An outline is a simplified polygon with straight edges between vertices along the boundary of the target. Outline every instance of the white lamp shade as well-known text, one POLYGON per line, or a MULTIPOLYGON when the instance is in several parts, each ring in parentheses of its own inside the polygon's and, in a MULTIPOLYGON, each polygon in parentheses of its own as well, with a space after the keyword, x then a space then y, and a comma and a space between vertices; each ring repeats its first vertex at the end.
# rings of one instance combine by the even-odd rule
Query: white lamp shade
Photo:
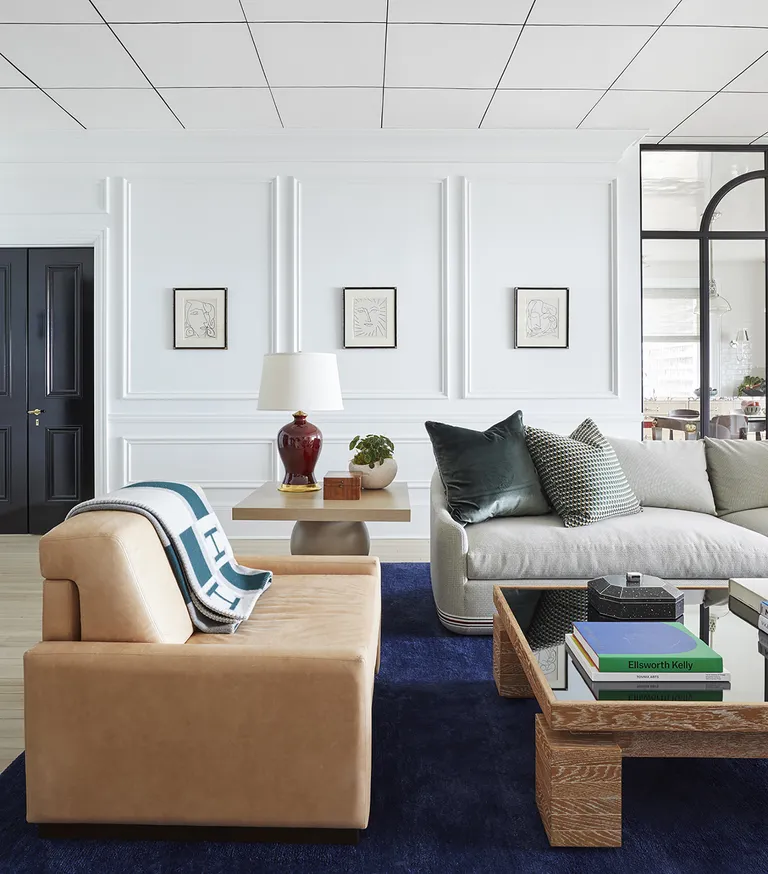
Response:
POLYGON ((342 410, 343 406, 336 355, 332 353, 280 353, 264 355, 258 403, 258 409, 297 412, 342 410))

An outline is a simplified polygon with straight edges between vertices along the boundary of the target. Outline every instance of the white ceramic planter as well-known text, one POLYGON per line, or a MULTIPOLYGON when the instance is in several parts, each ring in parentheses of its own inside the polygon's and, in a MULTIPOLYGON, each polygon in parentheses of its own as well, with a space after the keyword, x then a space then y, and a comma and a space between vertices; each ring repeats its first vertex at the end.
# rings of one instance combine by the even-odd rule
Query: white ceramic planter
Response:
POLYGON ((349 471, 353 473, 357 473, 362 475, 362 488, 367 489, 379 489, 386 488, 394 479, 397 473, 397 461, 393 458, 389 458, 381 462, 377 462, 372 469, 369 465, 359 465, 350 461, 349 466, 349 471))

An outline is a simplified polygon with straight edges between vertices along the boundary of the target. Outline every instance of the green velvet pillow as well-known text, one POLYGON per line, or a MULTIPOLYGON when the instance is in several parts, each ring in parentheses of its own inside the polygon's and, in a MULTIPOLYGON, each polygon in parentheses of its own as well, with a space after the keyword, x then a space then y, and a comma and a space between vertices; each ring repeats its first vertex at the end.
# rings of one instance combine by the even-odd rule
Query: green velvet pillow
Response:
POLYGON ((549 507, 526 444, 522 413, 518 411, 507 419, 482 432, 435 422, 427 421, 425 426, 431 440, 438 469, 445 489, 447 502, 452 518, 461 523, 477 523, 493 517, 539 515, 549 513, 549 507))

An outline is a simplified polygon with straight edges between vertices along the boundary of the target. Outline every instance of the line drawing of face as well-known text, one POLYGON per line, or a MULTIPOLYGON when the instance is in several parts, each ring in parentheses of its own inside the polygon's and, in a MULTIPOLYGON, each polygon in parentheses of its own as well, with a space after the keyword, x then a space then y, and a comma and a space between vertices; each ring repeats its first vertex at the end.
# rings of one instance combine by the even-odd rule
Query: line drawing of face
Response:
POLYGON ((355 337, 386 337, 387 309, 387 298, 358 298, 354 304, 354 314, 353 331, 355 337))
POLYGON ((526 309, 526 337, 557 337, 559 329, 559 316, 557 302, 540 299, 531 299, 528 303, 526 309))
POLYGON ((186 338, 198 337, 212 339, 216 338, 216 308, 212 302, 198 299, 187 299, 184 305, 184 329, 186 338))

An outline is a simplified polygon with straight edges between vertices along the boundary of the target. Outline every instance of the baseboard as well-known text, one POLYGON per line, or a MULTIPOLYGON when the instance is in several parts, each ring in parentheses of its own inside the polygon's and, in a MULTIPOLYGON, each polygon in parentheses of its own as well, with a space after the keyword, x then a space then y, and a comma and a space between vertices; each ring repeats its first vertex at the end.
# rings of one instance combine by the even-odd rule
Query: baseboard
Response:
MULTIPOLYGON (((389 538, 372 538, 370 554, 377 556, 384 562, 429 562, 429 539, 403 538, 399 539, 389 538)), ((290 544, 288 538, 279 538, 267 539, 239 537, 231 538, 234 552, 244 555, 290 555, 290 544)))
POLYGON ((51 840, 116 840, 147 841, 216 841, 258 843, 311 844, 332 844, 355 845, 359 842, 359 829, 289 828, 167 825, 46 823, 38 825, 38 837, 51 840))

